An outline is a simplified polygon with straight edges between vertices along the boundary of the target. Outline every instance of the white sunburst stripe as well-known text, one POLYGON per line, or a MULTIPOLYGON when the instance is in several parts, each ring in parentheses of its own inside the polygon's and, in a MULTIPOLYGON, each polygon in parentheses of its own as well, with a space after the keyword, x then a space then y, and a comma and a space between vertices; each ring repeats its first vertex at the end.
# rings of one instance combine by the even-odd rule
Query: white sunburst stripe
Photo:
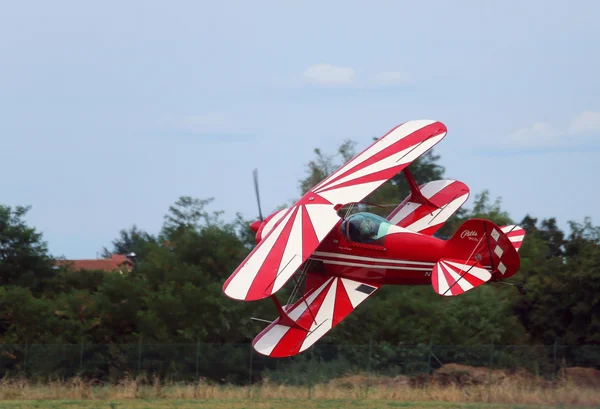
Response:
POLYGON ((441 279, 443 279, 445 283, 444 291, 439 293, 444 296, 454 296, 452 289, 455 287, 456 279, 455 275, 452 274, 453 272, 452 268, 444 262, 440 262, 438 265, 439 272, 441 279), (443 273, 447 273, 450 277, 454 279, 452 282, 448 281, 448 277, 443 273))
POLYGON ((390 259, 359 256, 328 252, 320 252, 318 251, 313 253, 314 256, 329 257, 343 259, 361 261, 369 261, 381 263, 400 264, 412 264, 418 266, 429 266, 433 267, 436 263, 432 262, 414 261, 406 260, 390 259))
POLYGON ((226 292, 230 297, 242 299, 246 297, 256 275, 257 274, 247 274, 246 271, 258 271, 267 258, 276 242, 280 237, 284 227, 292 216, 293 209, 283 219, 261 244, 256 251, 240 269, 234 277, 230 281, 226 292))
POLYGON ((408 201, 395 215, 393 215, 391 219, 389 219, 390 223, 395 225, 416 211, 419 207, 423 206, 419 203, 413 202, 408 201))
POLYGON ((400 125, 371 145, 371 146, 351 160, 337 171, 332 174, 314 187, 312 191, 319 189, 327 184, 339 175, 360 164, 397 142, 405 138, 409 135, 423 128, 436 122, 433 120, 413 120, 400 125))
MULTIPOLYGON (((423 185, 419 188, 421 192, 426 198, 431 199, 434 195, 438 193, 448 186, 455 182, 455 180, 439 180, 435 181, 429 182, 423 185)), ((422 205, 416 202, 408 201, 403 207, 398 210, 398 213, 394 214, 390 220, 391 223, 396 224, 418 209, 422 205)))
POLYGON ((458 270, 458 272, 453 268, 446 264, 442 262, 446 270, 455 281, 451 284, 453 287, 457 285, 461 288, 463 292, 465 292, 473 288, 473 285, 467 280, 463 277, 468 273, 464 272, 467 270, 458 270))
POLYGON ((418 148, 423 142, 420 141, 410 146, 402 151, 398 152, 364 167, 341 178, 328 184, 324 185, 315 192, 318 193, 326 189, 331 189, 341 184, 388 169, 392 168, 399 165, 398 162, 411 153, 413 150, 418 148))
POLYGON ((456 180, 444 179, 446 180, 438 180, 429 182, 423 185, 420 189, 421 192, 425 197, 430 198, 443 190, 447 187, 456 182, 456 180))
POLYGON ((336 224, 340 219, 340 218, 336 211, 331 205, 323 204, 309 204, 305 206, 310 220, 309 222, 314 230, 319 242, 323 240, 331 230, 331 226, 336 224))
POLYGON ((408 271, 431 271, 434 266, 428 267, 422 267, 402 266, 398 266, 378 264, 370 264, 351 262, 339 261, 327 259, 318 259, 318 258, 314 260, 318 260, 321 261, 325 264, 330 264, 343 266, 358 267, 381 269, 401 270, 408 271))
MULTIPOLYGON (((340 278, 341 282, 345 289, 352 306, 354 309, 373 293, 367 294, 361 291, 357 291, 357 288, 364 284, 364 283, 346 278, 340 278)), ((374 292, 376 288, 372 291, 374 292)))
POLYGON ((425 216, 409 225, 407 228, 416 232, 419 232, 435 225, 444 223, 451 215, 455 213, 458 208, 465 202, 469 195, 465 194, 452 201, 445 206, 435 210, 431 213, 427 213, 425 216))
MULTIPOLYGON (((310 334, 307 336, 307 340, 312 335, 317 328, 322 325, 325 321, 329 319, 332 324, 333 313, 336 299, 337 288, 339 284, 339 279, 335 278, 332 282, 329 288, 327 293, 318 308, 315 314, 314 320, 311 325, 309 329, 310 334)), ((325 326, 327 329, 331 329, 331 325, 325 326)))
POLYGON ((274 349, 279 343, 291 328, 291 327, 284 325, 277 324, 268 331, 259 339, 257 341, 254 346, 254 349, 258 352, 265 355, 270 355, 274 349))
POLYGON ((297 321, 303 313, 307 310, 307 306, 313 303, 314 301, 324 290, 335 277, 331 277, 324 282, 316 291, 309 295, 305 302, 301 302, 298 306, 288 313, 289 317, 294 321, 297 321))
MULTIPOLYGON (((285 325, 277 324, 263 335, 254 346, 256 351, 269 356, 274 349, 283 339, 291 327, 285 325)), ((324 290, 329 284, 329 283, 336 278, 332 277, 327 280, 303 302, 295 308, 287 313, 292 321, 297 321, 307 309, 324 290)), ((311 326, 313 326, 314 322, 311 315, 311 326)))
MULTIPOLYGON (((272 292, 276 292, 280 288, 287 282, 289 274, 282 274, 288 267, 295 257, 301 257, 302 255, 298 254, 298 250, 302 248, 303 231, 302 220, 302 209, 300 206, 296 212, 292 227, 284 250, 280 264, 278 268, 272 292)), ((293 271, 296 271, 295 267, 293 271)))
POLYGON ((435 269, 437 272, 438 290, 438 294, 443 294, 447 292, 449 288, 449 284, 446 279, 444 272, 444 268, 443 263, 438 263, 435 269))
POLYGON ((483 268, 466 264, 456 263, 457 262, 445 261, 448 265, 460 270, 464 271, 469 270, 469 274, 485 282, 486 282, 492 277, 489 271, 483 268))
POLYGON ((332 203, 340 204, 344 204, 362 199, 375 190, 384 182, 381 181, 371 181, 369 182, 354 184, 320 192, 319 195, 332 203))
MULTIPOLYGON (((431 148, 445 136, 445 133, 440 134, 423 141, 420 141, 399 152, 392 154, 365 167, 349 174, 337 180, 324 184, 314 191, 320 194, 326 189, 330 190, 341 184, 348 182, 386 170, 396 167, 400 165, 414 161, 418 157, 431 148)), ((380 183, 384 182, 388 179, 381 179, 380 183)))
POLYGON ((398 165, 410 163, 414 161, 419 157, 430 149, 440 141, 446 136, 446 132, 437 135, 429 138, 414 146, 411 151, 410 151, 398 160, 398 165))
MULTIPOLYGON (((367 181, 360 183, 339 187, 337 187, 337 181, 330 185, 323 185, 316 193, 332 203, 346 203, 362 199, 385 183, 388 179, 383 178, 373 181, 367 181)), ((392 165, 379 168, 375 171, 380 171, 387 170, 392 168, 410 163, 426 152, 444 137, 445 133, 435 137, 431 138, 421 143, 399 160, 392 165)), ((374 165, 380 165, 380 161, 374 165)))
POLYGON ((277 223, 286 213, 289 209, 288 207, 277 212, 265 225, 261 233, 261 238, 264 239, 277 223))
MULTIPOLYGON (((450 216, 465 202, 469 196, 469 191, 453 199, 440 208, 435 210, 432 215, 429 211, 428 213, 420 219, 413 222, 406 228, 418 232, 430 227, 445 223, 450 216)), ((424 197, 430 199, 437 194, 443 191, 458 181, 447 179, 429 182, 421 186, 420 190, 424 197)), ((423 205, 409 200, 404 206, 397 210, 397 213, 391 212, 390 222, 396 225, 418 210, 423 205)))

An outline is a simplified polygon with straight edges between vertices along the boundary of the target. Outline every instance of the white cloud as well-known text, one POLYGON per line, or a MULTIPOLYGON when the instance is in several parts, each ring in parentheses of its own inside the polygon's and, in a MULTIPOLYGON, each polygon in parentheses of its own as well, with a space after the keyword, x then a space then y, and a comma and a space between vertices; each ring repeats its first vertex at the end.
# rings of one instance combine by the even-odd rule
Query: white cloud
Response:
POLYGON ((584 134, 592 132, 596 132, 600 133, 600 112, 584 111, 572 120, 570 127, 570 134, 584 134))
POLYGON ((331 85, 349 84, 353 82, 355 78, 355 72, 353 68, 336 66, 328 64, 316 64, 308 67, 304 72, 304 77, 310 81, 322 84, 331 85))
POLYGON ((187 131, 196 132, 223 131, 229 128, 230 124, 225 114, 217 112, 203 114, 174 119, 173 124, 177 129, 187 131))
POLYGON ((408 73, 399 71, 378 71, 366 74, 364 78, 359 78, 355 69, 351 67, 346 67, 323 63, 310 65, 303 72, 299 83, 304 84, 310 83, 314 84, 334 86, 342 86, 360 88, 366 88, 379 85, 393 85, 409 83, 412 79, 408 73))
POLYGON ((410 81, 410 77, 407 73, 394 71, 387 71, 383 72, 379 72, 374 75, 374 81, 379 83, 386 84, 399 84, 406 83, 410 81))
POLYGON ((571 120, 569 126, 562 129, 547 122, 537 122, 530 126, 519 129, 506 136, 499 141, 501 145, 515 147, 549 147, 573 145, 577 143, 590 142, 590 140, 600 141, 600 112, 595 112, 587 110, 580 114, 571 120))
POLYGON ((561 132, 552 125, 546 122, 537 122, 531 126, 519 129, 508 135, 504 138, 501 141, 503 145, 518 146, 543 146, 554 145, 560 141, 561 132))

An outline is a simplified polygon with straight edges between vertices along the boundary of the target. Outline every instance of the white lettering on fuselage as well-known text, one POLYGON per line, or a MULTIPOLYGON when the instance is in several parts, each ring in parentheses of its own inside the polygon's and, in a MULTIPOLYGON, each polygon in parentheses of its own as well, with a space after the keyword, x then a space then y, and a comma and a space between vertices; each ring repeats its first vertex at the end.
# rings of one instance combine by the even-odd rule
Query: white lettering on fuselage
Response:
POLYGON ((477 232, 472 230, 465 230, 460 234, 460 238, 475 237, 477 237, 477 232))

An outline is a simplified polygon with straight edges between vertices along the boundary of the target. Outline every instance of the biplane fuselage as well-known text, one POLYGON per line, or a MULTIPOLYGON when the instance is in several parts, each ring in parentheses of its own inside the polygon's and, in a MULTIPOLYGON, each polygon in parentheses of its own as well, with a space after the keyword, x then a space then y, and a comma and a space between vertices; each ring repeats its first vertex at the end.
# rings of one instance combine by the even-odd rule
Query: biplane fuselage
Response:
MULTIPOLYGON (((446 242, 437 238, 412 232, 400 227, 392 225, 388 226, 393 231, 374 240, 354 240, 343 228, 345 223, 352 222, 352 216, 347 220, 341 221, 313 254, 309 259, 314 267, 309 267, 311 271, 317 269, 316 265, 321 264, 327 273, 336 276, 382 285, 427 285, 431 283, 431 272, 436 262, 446 256, 445 247, 446 242)), ((376 215, 369 215, 375 219, 376 215)))

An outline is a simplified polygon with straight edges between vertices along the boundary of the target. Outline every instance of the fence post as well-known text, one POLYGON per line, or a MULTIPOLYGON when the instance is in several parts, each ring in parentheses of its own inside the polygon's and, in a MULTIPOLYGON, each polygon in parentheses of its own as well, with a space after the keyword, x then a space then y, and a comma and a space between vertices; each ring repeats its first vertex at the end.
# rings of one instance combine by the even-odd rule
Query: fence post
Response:
POLYGON ((142 351, 142 335, 140 334, 139 342, 138 355, 138 378, 140 377, 141 373, 141 369, 142 351))
POLYGON ((372 337, 370 338, 369 347, 368 359, 367 370, 367 382, 365 392, 365 396, 367 396, 368 392, 371 382, 371 368, 372 348, 372 337))
POLYGON ((196 366, 195 364, 196 369, 196 373, 195 392, 195 399, 198 399, 198 395, 199 377, 199 355, 200 345, 199 338, 197 338, 196 357, 196 366))
POLYGON ((252 377, 253 357, 253 348, 252 343, 250 343, 250 347, 249 374, 248 396, 249 398, 251 394, 252 381, 252 377))
POLYGON ((308 373, 308 399, 312 399, 312 378, 313 368, 312 368, 314 357, 314 348, 312 348, 310 352, 310 362, 309 360, 307 375, 308 373))
POLYGON ((553 377, 554 381, 556 381, 557 373, 557 340, 556 338, 554 342, 553 355, 554 364, 553 367, 553 372, 554 376, 553 377))
POLYGON ((427 368, 426 387, 426 391, 428 390, 428 386, 429 382, 431 365, 432 347, 432 342, 433 338, 430 338, 429 349, 428 359, 427 364, 427 368))
POLYGON ((24 364, 23 371, 26 377, 27 362, 28 346, 28 342, 26 339, 24 354, 24 364))
POLYGON ((82 337, 81 340, 80 357, 80 376, 83 372, 83 363, 84 345, 84 337, 82 337))
POLYGON ((491 389, 492 373, 493 361, 494 347, 494 343, 492 339, 489 366, 488 389, 488 404, 491 400, 491 389))

